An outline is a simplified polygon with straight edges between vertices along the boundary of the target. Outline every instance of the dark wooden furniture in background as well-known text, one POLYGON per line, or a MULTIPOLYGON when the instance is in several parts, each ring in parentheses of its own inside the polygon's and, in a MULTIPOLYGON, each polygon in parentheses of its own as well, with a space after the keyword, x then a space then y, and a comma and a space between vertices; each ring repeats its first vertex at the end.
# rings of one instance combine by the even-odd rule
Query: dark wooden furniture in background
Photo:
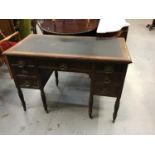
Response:
MULTIPOLYGON (((15 41, 19 41, 20 39, 19 34, 20 33, 16 32, 14 25, 14 23, 12 19, 0 19, 0 43, 7 41, 13 38, 14 40, 15 41)), ((4 50, 1 46, 0 49, 2 53, 4 50)))
POLYGON ((15 32, 11 34, 6 36, 1 30, 0 28, 0 35, 2 39, 0 39, 0 67, 5 61, 6 65, 7 63, 3 54, 5 51, 16 44, 16 42, 10 41, 12 38, 17 38, 14 40, 19 41, 20 41, 20 39, 19 32, 15 32))
POLYGON ((128 64, 132 62, 131 61, 126 45, 126 44, 123 38, 118 38, 103 40, 99 38, 95 37, 54 36, 48 35, 30 35, 22 41, 13 48, 8 50, 5 54, 9 63, 13 76, 15 84, 17 88, 19 96, 21 100, 24 110, 26 110, 26 107, 23 95, 21 89, 22 88, 41 89, 41 95, 45 111, 48 112, 46 102, 45 94, 43 89, 46 83, 52 74, 53 70, 84 73, 88 74, 91 82, 90 85, 89 113, 90 118, 92 118, 93 95, 97 95, 115 97, 117 98, 115 103, 113 117, 113 122, 115 121, 119 107, 123 86, 128 64))
POLYGON ((0 28, 1 30, 4 34, 5 35, 7 36, 14 33, 15 31, 13 20, 9 19, 0 19, 0 28))
POLYGON ((146 26, 149 30, 150 32, 154 27, 155 29, 155 20, 154 18, 151 25, 149 24, 146 26))
MULTIPOLYGON (((38 24, 43 34, 63 35, 71 35, 88 36, 94 36, 96 34, 97 26, 98 28, 99 19, 44 19, 42 20, 36 20, 36 24, 34 21, 33 25, 38 24)), ((34 33, 36 33, 36 30, 34 30, 34 33)))
POLYGON ((107 33, 97 33, 97 29, 100 21, 99 19, 42 19, 38 20, 32 20, 32 27, 34 34, 37 34, 36 25, 38 25, 43 34, 64 35, 89 36, 96 36, 104 38, 109 37, 121 37, 125 38, 125 40, 127 39, 128 29, 128 27, 123 27, 120 31, 107 33))

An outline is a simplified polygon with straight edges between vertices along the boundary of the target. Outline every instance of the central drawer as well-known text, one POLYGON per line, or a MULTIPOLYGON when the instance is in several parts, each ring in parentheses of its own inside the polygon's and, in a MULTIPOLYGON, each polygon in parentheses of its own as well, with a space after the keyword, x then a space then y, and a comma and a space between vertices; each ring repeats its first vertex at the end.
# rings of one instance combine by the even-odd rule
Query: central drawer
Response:
POLYGON ((74 60, 76 61, 70 60, 63 60, 49 59, 51 60, 47 59, 40 59, 38 62, 38 67, 41 68, 47 68, 55 70, 64 71, 68 71, 83 72, 89 72, 91 68, 91 63, 82 61, 80 61, 74 60))

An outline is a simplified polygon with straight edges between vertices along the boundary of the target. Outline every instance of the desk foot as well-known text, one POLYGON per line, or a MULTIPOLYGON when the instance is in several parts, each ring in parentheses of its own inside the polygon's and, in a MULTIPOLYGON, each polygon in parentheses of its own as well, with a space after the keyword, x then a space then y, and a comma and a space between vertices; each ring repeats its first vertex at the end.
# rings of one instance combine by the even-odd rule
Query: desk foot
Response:
POLYGON ((48 108, 47 107, 45 94, 43 89, 41 89, 41 96, 43 104, 44 109, 47 114, 48 112, 48 108))
POLYGON ((48 114, 49 113, 47 109, 44 111, 48 114))
POLYGON ((92 112, 90 115, 89 113, 89 118, 92 119, 93 119, 92 112))
POLYGON ((58 86, 59 81, 58 78, 58 71, 55 70, 55 75, 56 85, 58 86))
POLYGON ((21 101, 24 111, 26 111, 26 103, 25 103, 23 94, 21 89, 17 87, 19 97, 21 101))
POLYGON ((115 103, 113 117, 113 124, 115 122, 117 115, 118 110, 119 108, 120 102, 120 98, 117 98, 115 103))
POLYGON ((90 94, 89 103, 89 116, 92 120, 93 117, 92 114, 93 102, 93 96, 94 95, 90 94))
POLYGON ((152 24, 149 24, 145 27, 149 29, 150 32, 154 27, 155 29, 155 19, 153 19, 152 24))
POLYGON ((149 29, 150 32, 153 28, 153 26, 149 24, 145 27, 149 29))

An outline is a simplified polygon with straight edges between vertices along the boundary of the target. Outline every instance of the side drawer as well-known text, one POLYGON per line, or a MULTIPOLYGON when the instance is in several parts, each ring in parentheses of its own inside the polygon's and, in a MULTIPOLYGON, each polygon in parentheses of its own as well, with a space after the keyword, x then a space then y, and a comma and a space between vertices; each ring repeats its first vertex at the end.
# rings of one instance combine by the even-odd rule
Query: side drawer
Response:
POLYGON ((10 63, 12 67, 24 68, 28 67, 32 68, 35 67, 35 62, 34 58, 28 57, 22 57, 18 56, 20 57, 9 56, 8 58, 9 62, 10 63))
POLYGON ((100 95, 113 97, 117 97, 119 92, 120 91, 123 80, 123 74, 121 73, 109 73, 111 74, 103 73, 96 73, 94 76, 93 89, 93 93, 97 95, 100 95))
POLYGON ((29 88, 38 89, 39 87, 39 80, 38 82, 37 77, 33 76, 16 76, 16 81, 21 88, 29 88))
POLYGON ((93 87, 93 94, 97 95, 106 96, 113 97, 117 97, 118 95, 118 91, 119 93, 120 87, 119 86, 109 85, 96 85, 96 83, 93 87))
POLYGON ((120 73, 124 71, 124 67, 126 67, 122 64, 116 63, 96 63, 95 66, 95 70, 96 72, 100 72, 108 74, 117 73, 115 72, 120 73))
POLYGON ((106 73, 98 73, 94 75, 94 83, 100 85, 113 85, 118 86, 122 84, 123 76, 123 74, 121 73, 105 74, 106 73))
POLYGON ((15 76, 24 75, 28 75, 33 76, 37 75, 37 72, 35 68, 31 67, 26 67, 22 68, 16 67, 14 66, 13 68, 15 76))

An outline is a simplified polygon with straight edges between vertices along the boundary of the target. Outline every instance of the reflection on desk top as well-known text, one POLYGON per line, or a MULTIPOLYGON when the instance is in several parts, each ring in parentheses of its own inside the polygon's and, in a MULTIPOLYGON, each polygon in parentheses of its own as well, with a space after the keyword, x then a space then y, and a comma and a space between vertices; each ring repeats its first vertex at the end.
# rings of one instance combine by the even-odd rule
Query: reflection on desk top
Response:
POLYGON ((31 34, 13 47, 6 51, 4 55, 12 55, 33 56, 46 57, 65 58, 69 58, 93 60, 97 60, 118 61, 122 61, 130 63, 131 61, 126 45, 126 44, 123 38, 104 39, 93 37, 86 37, 68 36, 64 36, 42 35, 33 35, 31 34))

